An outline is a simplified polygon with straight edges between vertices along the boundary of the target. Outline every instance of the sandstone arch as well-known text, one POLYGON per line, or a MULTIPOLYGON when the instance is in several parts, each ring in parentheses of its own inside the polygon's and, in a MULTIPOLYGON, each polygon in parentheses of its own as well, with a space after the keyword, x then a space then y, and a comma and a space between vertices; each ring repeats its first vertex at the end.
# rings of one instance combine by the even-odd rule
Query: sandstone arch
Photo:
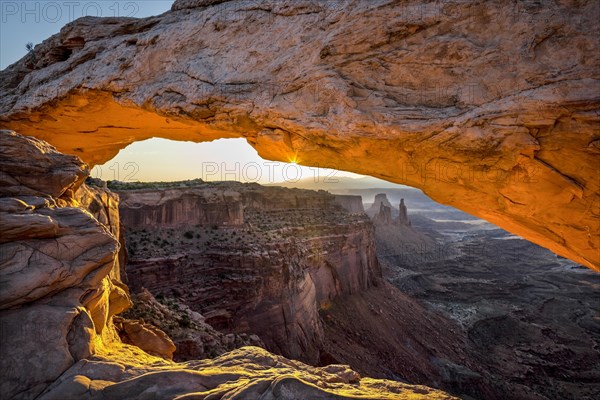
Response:
POLYGON ((342 169, 419 187, 435 200, 467 211, 589 267, 600 271, 600 168, 598 42, 594 35, 599 26, 597 4, 592 1, 525 4, 499 0, 476 4, 444 2, 344 1, 178 1, 170 12, 152 18, 84 18, 71 23, 0 74, 0 126, 46 140, 64 152, 77 155, 92 165, 107 161, 129 143, 155 136, 178 140, 203 141, 226 137, 245 137, 264 158, 342 169))

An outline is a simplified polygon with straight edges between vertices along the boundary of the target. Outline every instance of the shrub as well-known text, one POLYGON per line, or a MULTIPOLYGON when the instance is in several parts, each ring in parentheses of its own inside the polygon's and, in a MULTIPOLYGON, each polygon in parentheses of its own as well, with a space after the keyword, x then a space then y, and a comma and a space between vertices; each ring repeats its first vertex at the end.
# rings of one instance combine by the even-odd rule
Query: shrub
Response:
POLYGON ((190 328, 191 326, 191 321, 188 314, 185 314, 178 320, 180 327, 185 328, 190 328))
POLYGON ((193 239, 194 235, 195 234, 191 231, 187 231, 184 233, 184 237, 188 239, 193 239))

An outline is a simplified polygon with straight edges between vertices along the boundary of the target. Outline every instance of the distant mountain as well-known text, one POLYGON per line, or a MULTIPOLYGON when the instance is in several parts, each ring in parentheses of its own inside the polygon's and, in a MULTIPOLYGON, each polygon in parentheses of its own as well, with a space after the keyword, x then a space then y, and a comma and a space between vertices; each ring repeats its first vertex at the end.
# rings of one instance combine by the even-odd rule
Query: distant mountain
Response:
POLYGON ((263 186, 279 186, 291 188, 293 187, 297 188, 315 190, 324 190, 337 192, 345 190, 350 190, 376 188, 390 189, 409 188, 406 186, 367 176, 359 178, 343 177, 332 176, 328 177, 322 176, 317 178, 313 177, 306 178, 293 182, 291 181, 279 182, 271 184, 266 184, 263 186))

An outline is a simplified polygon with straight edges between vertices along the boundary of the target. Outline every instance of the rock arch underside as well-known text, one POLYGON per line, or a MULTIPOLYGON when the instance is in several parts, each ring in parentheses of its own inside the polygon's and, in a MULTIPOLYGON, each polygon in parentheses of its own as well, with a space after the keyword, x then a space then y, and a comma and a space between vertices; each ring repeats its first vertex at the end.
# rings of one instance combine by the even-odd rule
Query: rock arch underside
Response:
POLYGON ((307 1, 177 1, 170 12, 151 18, 83 18, 71 23, 1 74, 0 126, 46 140, 61 151, 77 155, 92 165, 107 161, 131 142, 157 136, 177 140, 201 141, 244 136, 263 158, 353 171, 420 188, 436 201, 462 209, 589 267, 600 269, 599 192, 599 105, 597 20, 598 8, 596 2, 550 2, 542 4, 499 1, 472 4, 465 2, 307 1))
POLYGON ((118 197, 104 189, 82 185, 92 166, 106 162, 131 143, 153 137, 197 142, 244 137, 263 158, 356 172, 420 188, 433 199, 473 214, 599 272, 600 268, 600 156, 599 5, 594 1, 515 2, 304 0, 175 0, 171 11, 149 18, 82 18, 72 22, 0 73, 0 257, 0 262, 1 395, 10 398, 123 398, 133 393, 139 398, 281 398, 454 398, 431 388, 363 378, 344 366, 312 367, 248 346, 216 359, 178 364, 151 356, 118 340, 112 317, 131 305, 127 287, 121 281, 118 197))

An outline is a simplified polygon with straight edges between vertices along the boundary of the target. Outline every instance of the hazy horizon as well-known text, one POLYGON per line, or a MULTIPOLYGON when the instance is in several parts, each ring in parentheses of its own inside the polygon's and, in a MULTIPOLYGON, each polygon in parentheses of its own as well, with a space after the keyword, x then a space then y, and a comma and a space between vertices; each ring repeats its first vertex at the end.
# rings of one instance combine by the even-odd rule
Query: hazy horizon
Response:
POLYGON ((298 164, 266 160, 260 157, 254 148, 247 143, 245 139, 219 139, 214 141, 198 143, 155 138, 133 143, 120 151, 114 158, 103 164, 95 166, 91 172, 91 177, 106 180, 116 180, 126 182, 160 182, 192 180, 200 178, 205 181, 228 181, 251 182, 262 184, 292 184, 296 182, 310 181, 315 184, 332 185, 339 183, 341 179, 359 180, 367 178, 384 186, 394 187, 396 184, 375 178, 336 169, 302 166, 298 164))

